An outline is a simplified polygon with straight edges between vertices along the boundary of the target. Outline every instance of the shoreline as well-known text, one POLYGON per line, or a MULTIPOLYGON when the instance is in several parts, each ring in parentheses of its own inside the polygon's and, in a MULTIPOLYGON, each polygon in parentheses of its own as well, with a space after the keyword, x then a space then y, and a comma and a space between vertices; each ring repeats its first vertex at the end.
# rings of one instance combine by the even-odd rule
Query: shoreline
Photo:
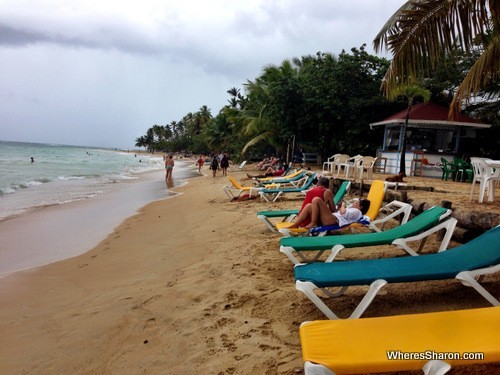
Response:
MULTIPOLYGON (((149 374, 287 374, 302 374, 302 358, 298 327, 305 320, 325 319, 322 313, 294 288, 292 263, 279 252, 279 237, 271 234, 256 218, 256 212, 265 209, 284 209, 299 206, 303 197, 292 197, 272 204, 255 200, 229 202, 221 187, 229 181, 224 177, 207 175, 191 178, 192 183, 176 188, 176 199, 165 199, 148 204, 113 230, 109 236, 90 251, 76 257, 27 271, 15 273, 0 280, 0 298, 3 302, 0 318, 5 323, 0 330, 1 373, 149 374)), ((476 292, 453 280, 408 284, 392 284, 375 299, 363 317, 395 315, 485 307, 489 304, 476 292)), ((400 256, 392 247, 357 249, 342 254, 341 259, 400 256)), ((355 288, 340 299, 339 316, 346 317, 364 290, 355 288)), ((491 373, 500 369, 500 364, 454 368, 453 374, 474 374, 491 373)), ((498 275, 486 277, 486 289, 498 291, 498 275)), ((244 177, 244 172, 232 173, 239 181, 244 177)))
POLYGON ((150 203, 155 201, 169 198, 176 194, 169 190, 175 186, 185 184, 187 179, 193 176, 191 168, 183 163, 178 170, 179 177, 173 179, 173 184, 169 187, 165 185, 164 170, 149 171, 140 173, 137 180, 126 181, 117 189, 86 199, 40 208, 0 222, 0 236, 3 240, 0 244, 0 279, 10 274, 20 271, 27 270, 83 254, 103 241, 117 226, 130 217, 138 213, 141 208, 150 203))

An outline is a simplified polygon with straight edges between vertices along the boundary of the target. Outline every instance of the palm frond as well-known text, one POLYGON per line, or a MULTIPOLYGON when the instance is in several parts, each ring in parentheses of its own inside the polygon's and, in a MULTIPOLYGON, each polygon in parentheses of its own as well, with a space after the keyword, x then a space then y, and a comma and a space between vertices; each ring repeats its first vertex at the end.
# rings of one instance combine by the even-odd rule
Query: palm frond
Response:
POLYGON ((474 64, 462 82, 454 97, 450 107, 451 107, 450 115, 460 110, 463 103, 467 104, 470 100, 470 97, 480 92, 480 90, 488 86, 492 82, 500 80, 500 33, 497 33, 491 37, 490 41, 479 58, 474 64))

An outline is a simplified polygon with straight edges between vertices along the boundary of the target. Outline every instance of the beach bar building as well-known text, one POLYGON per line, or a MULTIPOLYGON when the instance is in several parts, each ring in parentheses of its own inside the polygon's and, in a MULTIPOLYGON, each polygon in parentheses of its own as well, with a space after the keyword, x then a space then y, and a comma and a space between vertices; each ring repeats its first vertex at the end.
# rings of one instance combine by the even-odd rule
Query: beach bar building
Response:
MULTIPOLYGON (((448 108, 429 102, 414 105, 410 111, 407 130, 407 140, 405 158, 406 175, 421 175, 425 177, 441 177, 442 171, 441 166, 441 157, 452 162, 455 156, 461 157, 461 144, 465 141, 470 141, 476 138, 476 130, 489 128, 490 126, 468 116, 461 114, 453 121, 448 121, 448 108)), ((401 135, 401 129, 405 122, 408 110, 405 109, 379 122, 369 124, 371 128, 384 126, 384 136, 382 148, 376 153, 380 160, 379 165, 386 173, 395 174, 399 173, 399 168, 403 141, 401 135)))

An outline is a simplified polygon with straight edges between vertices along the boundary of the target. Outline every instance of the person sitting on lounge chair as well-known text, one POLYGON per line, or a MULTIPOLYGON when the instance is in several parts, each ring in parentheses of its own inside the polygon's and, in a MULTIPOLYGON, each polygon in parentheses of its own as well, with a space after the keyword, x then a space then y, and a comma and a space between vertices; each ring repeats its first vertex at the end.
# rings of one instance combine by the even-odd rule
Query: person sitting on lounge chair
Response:
POLYGON ((279 177, 283 175, 285 171, 285 169, 281 165, 276 168, 276 169, 271 166, 270 166, 265 170, 264 174, 256 175, 251 175, 247 173, 247 177, 250 179, 256 179, 268 177, 279 177))
MULTIPOLYGON (((336 211, 335 205, 332 192, 329 188, 329 179, 325 177, 319 177, 315 187, 312 188, 307 192, 300 209, 299 214, 303 211, 306 206, 311 203, 315 197, 321 198, 326 204, 332 213, 336 211)), ((299 225, 302 227, 306 227, 310 222, 309 218, 307 218, 299 225)))
POLYGON ((318 226, 337 225, 341 227, 358 221, 362 219, 364 214, 368 211, 370 205, 370 201, 365 199, 357 199, 349 207, 343 202, 339 210, 335 212, 332 212, 325 202, 320 197, 315 197, 310 204, 307 204, 298 216, 295 222, 289 228, 298 228, 306 220, 310 220, 310 223, 305 228, 313 228, 318 226))

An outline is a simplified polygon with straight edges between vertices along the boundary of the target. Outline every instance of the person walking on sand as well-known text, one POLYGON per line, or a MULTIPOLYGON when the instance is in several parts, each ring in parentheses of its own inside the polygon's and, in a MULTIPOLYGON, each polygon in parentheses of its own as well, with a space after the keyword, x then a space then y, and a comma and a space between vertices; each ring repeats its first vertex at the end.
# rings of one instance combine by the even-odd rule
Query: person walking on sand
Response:
POLYGON ((218 171, 219 165, 218 160, 216 155, 213 155, 212 160, 210 166, 211 171, 212 169, 213 177, 216 177, 217 169, 218 171))
POLYGON ((166 159, 165 165, 166 171, 166 179, 168 179, 172 178, 172 175, 174 164, 173 156, 172 155, 168 155, 170 156, 166 159))
POLYGON ((220 164, 222 171, 223 176, 226 176, 227 174, 227 170, 229 166, 229 161, 226 153, 223 153, 222 156, 220 163, 220 164))
POLYGON ((199 159, 197 161, 198 169, 198 171, 201 175, 201 168, 202 168, 204 164, 204 160, 202 156, 200 155, 199 159))

